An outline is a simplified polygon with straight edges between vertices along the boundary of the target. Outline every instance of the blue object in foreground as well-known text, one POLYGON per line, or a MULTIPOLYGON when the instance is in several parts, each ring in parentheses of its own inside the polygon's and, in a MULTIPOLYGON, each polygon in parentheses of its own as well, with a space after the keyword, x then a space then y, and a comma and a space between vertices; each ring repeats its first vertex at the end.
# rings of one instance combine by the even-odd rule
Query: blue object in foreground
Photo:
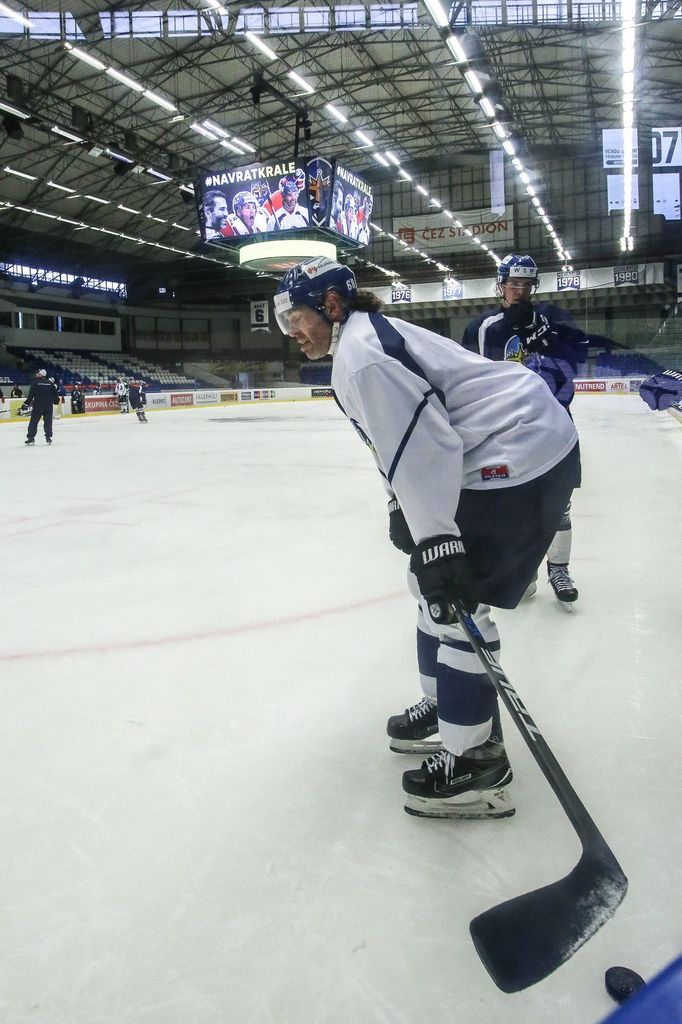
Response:
POLYGON ((604 1020, 601 1024, 682 1024, 682 955, 672 963, 630 998, 612 1014, 604 1020))

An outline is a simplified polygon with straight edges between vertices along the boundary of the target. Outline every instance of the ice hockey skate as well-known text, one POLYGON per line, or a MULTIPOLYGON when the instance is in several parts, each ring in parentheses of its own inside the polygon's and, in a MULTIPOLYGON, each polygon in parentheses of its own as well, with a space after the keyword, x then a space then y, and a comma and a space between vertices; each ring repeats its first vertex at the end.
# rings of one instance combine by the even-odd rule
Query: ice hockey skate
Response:
POLYGON ((29 439, 26 439, 25 441, 25 445, 34 445, 35 443, 35 439, 33 438, 29 439))
POLYGON ((438 720, 436 703, 425 697, 416 704, 408 708, 400 715, 392 716, 388 719, 387 732, 390 738, 389 746, 392 751, 400 753, 432 753, 442 749, 442 744, 438 735, 438 720))
POLYGON ((433 818, 480 819, 509 817, 515 813, 515 807, 505 787, 514 778, 503 744, 489 739, 484 745, 473 749, 462 756, 456 756, 445 750, 437 752, 423 762, 420 769, 404 772, 403 777, 403 788, 406 794, 405 809, 408 814, 433 818))
POLYGON ((573 613, 573 605, 578 597, 578 592, 571 577, 568 572, 568 568, 567 564, 552 563, 547 562, 548 574, 548 580, 561 607, 568 612, 573 613))

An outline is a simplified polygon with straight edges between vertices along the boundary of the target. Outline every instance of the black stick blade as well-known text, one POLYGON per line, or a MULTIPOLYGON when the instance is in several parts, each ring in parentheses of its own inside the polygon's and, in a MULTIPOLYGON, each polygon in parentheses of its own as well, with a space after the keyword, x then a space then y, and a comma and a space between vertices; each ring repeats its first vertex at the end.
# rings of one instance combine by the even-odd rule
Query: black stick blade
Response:
POLYGON ((471 921, 470 930, 475 947, 483 963, 497 986, 507 994, 520 991, 544 979, 571 957, 614 913, 626 894, 628 881, 615 859, 605 847, 596 857, 585 851, 576 867, 563 879, 495 906, 471 921))

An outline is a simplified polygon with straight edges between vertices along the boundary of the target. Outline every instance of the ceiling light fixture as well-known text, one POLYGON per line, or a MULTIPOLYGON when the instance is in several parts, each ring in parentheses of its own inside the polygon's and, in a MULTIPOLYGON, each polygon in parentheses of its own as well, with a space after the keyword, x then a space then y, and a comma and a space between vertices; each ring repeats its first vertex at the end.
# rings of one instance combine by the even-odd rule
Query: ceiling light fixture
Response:
POLYGON ((170 112, 175 112, 178 108, 172 103, 151 90, 145 89, 144 94, 147 99, 170 112))
POLYGON ((445 41, 452 54, 458 63, 463 63, 467 61, 467 55, 461 43, 457 37, 453 35, 449 35, 445 41))
POLYGON ((37 180, 37 177, 23 172, 18 171, 13 169, 8 166, 4 166, 4 171, 9 174, 33 181, 37 180))
POLYGON ((46 182, 47 186, 48 186, 70 194, 75 194, 76 190, 72 188, 64 186, 58 183, 49 180, 46 182))
POLYGON ((141 93, 145 92, 145 86, 116 69, 111 67, 107 67, 105 73, 130 89, 141 93))
POLYGON ((65 48, 70 55, 95 68, 103 72, 107 67, 105 63, 94 57, 82 50, 75 47, 68 43, 64 43, 65 48))
POLYGON ((439 1, 440 0, 424 0, 425 4, 437 26, 441 28, 449 28, 449 20, 448 15, 439 1))
POLYGON ((296 72, 291 70, 286 73, 296 84, 306 92, 310 94, 315 93, 315 88, 296 72))
POLYGON ((233 144, 241 147, 248 152, 256 153, 257 151, 255 147, 244 141, 240 138, 236 137, 232 137, 231 141, 233 144))
POLYGON ((27 28, 33 28, 35 23, 26 18, 3 3, 0 3, 0 13, 4 14, 7 17, 17 22, 27 28))
POLYGON ((340 124, 344 124, 348 123, 348 118, 336 107, 330 103, 325 104, 325 108, 340 124))
POLYGON ((168 182, 172 181, 172 177, 164 174, 150 167, 146 168, 147 173, 160 180, 168 182))
POLYGON ((84 139, 54 125, 51 129, 52 132, 61 136, 75 143, 83 143, 84 139))
POLYGON ((276 53, 265 44, 260 37, 251 31, 247 31, 245 34, 245 38, 265 55, 269 60, 274 61, 279 59, 276 53))
POLYGON ((6 101, 0 101, 0 109, 21 119, 28 119, 30 115, 5 102, 6 101))
POLYGON ((479 79, 475 72, 471 70, 467 70, 464 74, 465 79, 472 91, 476 94, 483 93, 483 88, 479 79))

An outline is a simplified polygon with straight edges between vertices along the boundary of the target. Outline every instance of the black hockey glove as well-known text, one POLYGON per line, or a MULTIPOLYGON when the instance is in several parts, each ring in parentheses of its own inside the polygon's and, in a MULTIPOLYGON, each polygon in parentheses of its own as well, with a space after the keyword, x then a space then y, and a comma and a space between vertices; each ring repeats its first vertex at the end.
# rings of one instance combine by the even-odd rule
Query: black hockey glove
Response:
POLYGON ((509 306, 504 310, 503 319, 505 328, 512 332, 525 331, 528 329, 532 329, 535 323, 535 312, 532 303, 526 300, 522 300, 509 306))
POLYGON ((551 328, 548 318, 542 313, 536 311, 529 301, 523 300, 509 306, 504 312, 503 321, 506 329, 520 335, 525 353, 545 353, 549 347, 551 328))
POLYGON ((457 621, 454 612, 447 605, 456 598, 462 602, 468 612, 473 612, 479 603, 476 594, 476 585, 466 560, 463 541, 458 537, 450 535, 438 535, 417 545, 411 556, 410 567, 417 578, 420 591, 428 604, 431 616, 436 622, 447 624, 457 621))
POLYGON ((639 389, 640 396, 652 410, 664 410, 679 405, 682 401, 682 372, 669 369, 647 378, 641 385, 639 389))
POLYGON ((403 513, 396 498, 388 502, 389 520, 389 537, 394 546, 406 554, 411 554, 414 550, 415 544, 403 513))
POLYGON ((536 353, 543 354, 548 350, 550 342, 551 329, 549 321, 545 315, 541 313, 536 313, 535 318, 535 323, 532 329, 528 329, 523 340, 524 349, 528 353, 536 353))

